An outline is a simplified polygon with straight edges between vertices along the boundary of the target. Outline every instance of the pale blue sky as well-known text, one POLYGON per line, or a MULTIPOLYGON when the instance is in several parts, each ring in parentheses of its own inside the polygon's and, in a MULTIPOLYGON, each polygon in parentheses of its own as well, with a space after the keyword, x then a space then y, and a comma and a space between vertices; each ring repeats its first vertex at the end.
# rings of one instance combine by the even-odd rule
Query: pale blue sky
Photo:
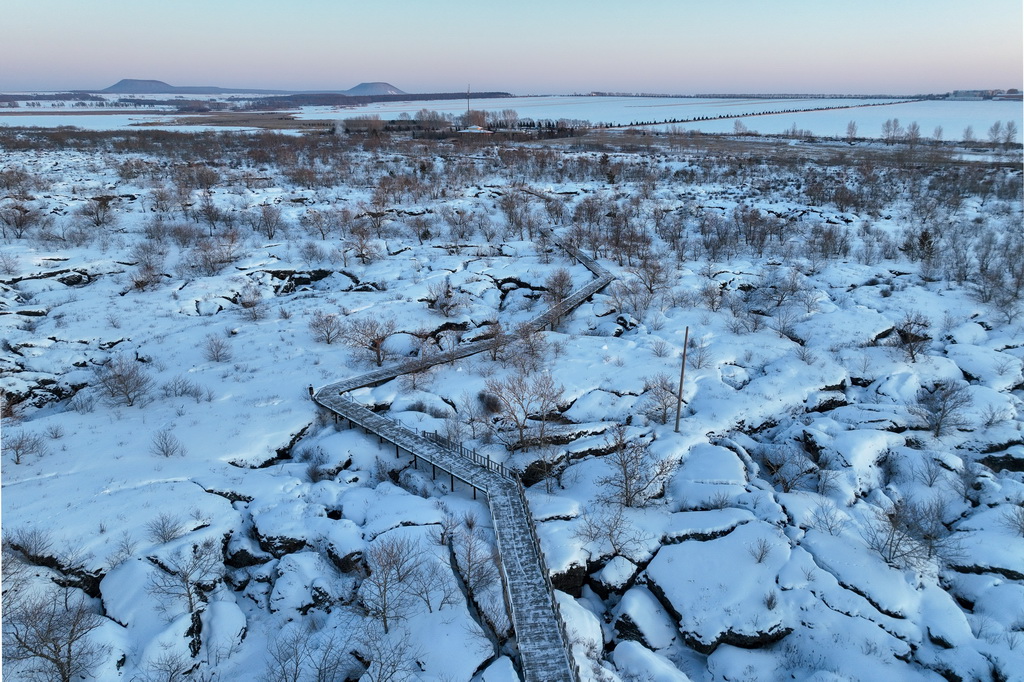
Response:
POLYGON ((516 2, 391 0, 381 1, 298 0, 288 3, 265 0, 4 0, 0 74, 0 90, 104 88, 122 78, 153 78, 177 85, 298 89, 345 89, 364 81, 386 81, 408 92, 498 90, 521 94, 585 92, 595 90, 674 93, 745 92, 927 93, 966 88, 1005 88, 1022 86, 1022 0, 860 0, 851 3, 832 0, 637 0, 633 2, 562 0, 520 0, 516 2))

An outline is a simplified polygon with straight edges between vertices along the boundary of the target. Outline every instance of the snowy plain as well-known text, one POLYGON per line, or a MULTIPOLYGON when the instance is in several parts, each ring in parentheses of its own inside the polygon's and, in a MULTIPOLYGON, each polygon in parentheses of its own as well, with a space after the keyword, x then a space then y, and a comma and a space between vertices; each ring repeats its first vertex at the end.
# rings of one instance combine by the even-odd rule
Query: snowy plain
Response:
MULTIPOLYGON (((647 151, 564 149, 553 166, 542 147, 523 146, 524 168, 489 145, 348 142, 262 138, 282 154, 255 161, 224 150, 215 159, 180 142, 183 152, 92 152, 42 143, 18 147, 7 134, 3 207, 23 206, 51 218, 3 244, 3 387, 12 406, 3 423, 3 533, 18 545, 4 562, 23 563, 31 530, 51 540, 14 587, 26 594, 62 581, 105 617, 94 638, 106 646, 93 679, 154 679, 173 664, 213 680, 278 679, 278 659, 294 648, 302 675, 313 675, 318 653, 337 657, 338 679, 387 679, 384 660, 401 659, 393 679, 516 680, 514 640, 507 636, 500 581, 486 577, 493 537, 486 505, 357 431, 341 429, 316 412, 306 390, 370 368, 364 349, 317 341, 309 323, 319 311, 350 319, 395 319, 399 331, 386 341, 393 358, 439 350, 485 332, 496 319, 509 329, 540 311, 553 274, 563 267, 576 286, 590 274, 532 231, 541 222, 590 250, 625 283, 652 282, 652 297, 613 285, 538 340, 532 375, 547 374, 561 389, 554 428, 567 435, 549 448, 517 443, 507 414, 470 418, 488 384, 523 370, 518 344, 495 360, 484 354, 356 393, 357 398, 414 427, 454 434, 488 456, 524 471, 554 462, 528 493, 583 679, 738 680, 1022 679, 1024 664, 1024 537, 1011 520, 1024 501, 1024 347, 1018 298, 998 307, 977 271, 986 244, 1019 262, 1022 235, 1019 154, 979 168, 992 184, 964 190, 961 203, 942 202, 947 184, 886 165, 879 186, 893 188, 877 206, 854 211, 808 197, 809 179, 852 170, 803 158, 800 172, 763 162, 753 171, 701 148, 668 146, 647 151), (372 550, 391 541, 415 548, 426 581, 383 634, 368 589, 372 550), (614 425, 670 469, 631 507, 614 502, 609 444, 614 425), (153 585, 206 539, 219 548, 217 567, 198 585, 196 609, 153 585), (99 391, 97 371, 117 357, 142 370, 154 384, 133 406, 99 391), (944 381, 970 395, 951 427, 933 434, 919 405, 944 381), (656 376, 677 377, 687 327, 690 333, 682 428, 676 433, 657 400, 656 376), (907 503, 939 523, 924 534, 917 525, 885 527, 881 518, 907 503), (218 175, 205 191, 176 179, 198 164, 218 175), (294 158, 332 180, 307 186, 292 179, 294 158), (752 226, 760 220, 781 232, 758 251, 752 226), (616 229, 645 244, 637 254, 608 243, 616 229), (27 434, 43 439, 13 461, 11 438, 27 434), (912 558, 887 552, 884 530, 899 533, 912 558), (441 290, 452 291, 459 304, 446 316, 435 302, 441 290), (900 330, 911 311, 927 321, 904 339, 900 330), (957 282, 955 256, 967 243, 968 274, 957 282), (645 253, 666 267, 660 278, 639 266, 645 253), (317 232, 317 214, 338 218, 327 234, 317 232), (100 195, 111 212, 101 222, 94 210, 100 195), (596 242, 573 228, 592 224, 596 242), (157 447, 166 433, 177 450, 157 447)), ((873 181, 860 166, 853 184, 865 193, 873 181)))

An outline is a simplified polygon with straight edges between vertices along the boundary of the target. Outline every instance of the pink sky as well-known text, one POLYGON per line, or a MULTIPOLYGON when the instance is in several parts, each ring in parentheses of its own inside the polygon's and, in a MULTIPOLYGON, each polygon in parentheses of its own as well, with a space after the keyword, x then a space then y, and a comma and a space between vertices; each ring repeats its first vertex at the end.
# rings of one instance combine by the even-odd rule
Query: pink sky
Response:
POLYGON ((1020 0, 911 0, 840 3, 817 0, 725 0, 699 3, 686 0, 640 0, 634 3, 568 0, 556 2, 483 3, 464 0, 392 0, 387 3, 344 3, 328 0, 277 3, 264 0, 181 0, 171 3, 148 0, 106 0, 97 4, 71 0, 6 0, 4 42, 0 64, 0 90, 104 88, 122 78, 153 78, 177 85, 298 89, 344 89, 364 81, 387 81, 408 92, 458 91, 471 84, 474 90, 504 90, 516 94, 586 92, 594 90, 667 93, 744 92, 929 93, 965 88, 1022 87, 1022 9, 1020 0))

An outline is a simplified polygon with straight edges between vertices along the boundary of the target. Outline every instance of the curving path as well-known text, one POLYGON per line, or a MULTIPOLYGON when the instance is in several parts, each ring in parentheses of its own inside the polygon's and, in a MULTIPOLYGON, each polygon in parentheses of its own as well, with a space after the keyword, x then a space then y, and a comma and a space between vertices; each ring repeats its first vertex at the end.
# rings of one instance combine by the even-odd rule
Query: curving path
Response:
MULTIPOLYGON (((458 346, 454 351, 423 359, 414 360, 345 379, 323 387, 312 396, 317 404, 385 440, 440 469, 486 494, 496 536, 502 576, 521 657, 523 678, 527 682, 577 682, 580 672, 574 662, 526 496, 518 475, 502 466, 475 455, 435 434, 422 434, 366 408, 343 394, 354 389, 379 384, 404 374, 421 370, 429 366, 489 350, 496 342, 484 340, 458 346)), ((613 280, 614 276, 576 248, 555 241, 596 276, 593 280, 528 322, 538 331, 551 326, 613 280)))

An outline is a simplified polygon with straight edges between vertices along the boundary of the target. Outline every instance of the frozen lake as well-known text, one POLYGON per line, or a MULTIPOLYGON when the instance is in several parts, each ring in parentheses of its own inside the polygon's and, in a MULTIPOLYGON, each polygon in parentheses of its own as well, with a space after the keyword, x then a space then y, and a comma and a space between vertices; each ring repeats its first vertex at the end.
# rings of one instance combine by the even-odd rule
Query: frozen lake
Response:
MULTIPOLYGON (((632 123, 728 116, 732 118, 675 124, 677 128, 713 133, 732 133, 736 120, 741 120, 747 129, 767 134, 781 133, 795 126, 819 136, 845 136, 848 121, 856 121, 860 137, 880 137, 883 121, 897 117, 903 125, 916 121, 924 136, 931 137, 937 126, 942 126, 945 139, 961 139, 965 127, 972 126, 976 137, 984 140, 987 129, 996 121, 1015 121, 1018 131, 1022 129, 1024 103, 1004 101, 924 101, 906 102, 884 99, 828 99, 824 98, 778 99, 545 96, 471 100, 473 110, 496 111, 515 109, 521 118, 586 120, 596 124, 628 125, 632 123), (817 111, 764 113, 797 109, 821 109, 817 111)), ((359 115, 375 114, 384 119, 393 119, 405 114, 413 117, 421 108, 457 116, 466 110, 466 100, 377 103, 361 107, 328 109, 306 108, 299 118, 348 118, 359 115)))
MULTIPOLYGON (((521 119, 549 120, 566 119, 586 120, 594 124, 626 125, 676 120, 684 122, 671 124, 676 130, 694 130, 710 133, 733 133, 737 119, 749 130, 767 134, 783 133, 795 126, 818 136, 845 136, 848 122, 856 121, 859 137, 880 137, 883 122, 896 117, 904 126, 916 120, 924 137, 932 137, 937 127, 942 126, 944 140, 962 140, 965 127, 971 126, 976 137, 984 141, 989 127, 996 121, 1014 121, 1019 132, 1024 122, 1024 106, 1021 102, 999 101, 926 101, 904 102, 896 100, 806 98, 776 99, 559 96, 536 96, 471 100, 472 109, 487 111, 515 110, 521 119)), ((101 114, 69 113, 59 115, 43 110, 38 114, 0 115, 0 126, 72 126, 92 130, 126 129, 145 124, 164 129, 187 130, 195 128, 176 126, 166 111, 101 114)), ((413 118, 421 108, 456 116, 466 111, 466 99, 388 102, 355 107, 304 107, 295 115, 300 119, 340 120, 362 115, 377 115, 384 119, 394 119, 406 115, 413 118)))

